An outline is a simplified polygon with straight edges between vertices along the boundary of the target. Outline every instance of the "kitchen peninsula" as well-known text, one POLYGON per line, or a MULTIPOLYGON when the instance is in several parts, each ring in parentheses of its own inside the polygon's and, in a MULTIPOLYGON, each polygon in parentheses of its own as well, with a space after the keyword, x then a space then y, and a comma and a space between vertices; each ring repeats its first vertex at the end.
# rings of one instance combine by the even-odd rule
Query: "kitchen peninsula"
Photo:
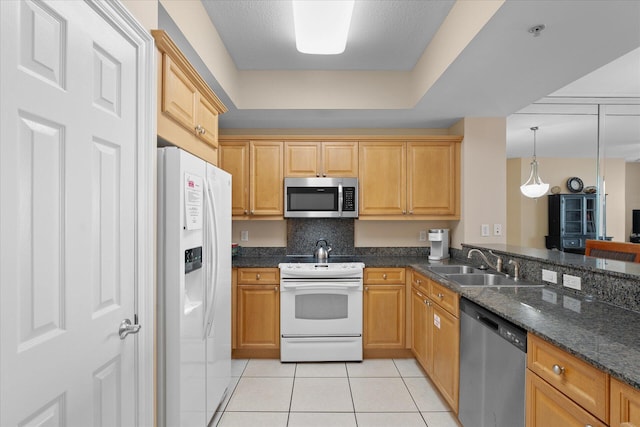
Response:
MULTIPOLYGON (((372 255, 366 248, 356 248, 354 259, 363 262, 367 268, 380 267, 406 268, 408 272, 415 272, 484 307, 503 318, 525 329, 532 336, 538 337, 564 353, 574 356, 606 377, 606 394, 609 395, 609 375, 611 379, 611 393, 621 384, 636 390, 640 389, 640 333, 635 325, 640 324, 640 265, 603 260, 554 251, 538 250, 501 245, 463 245, 463 249, 453 249, 450 264, 473 263, 476 258, 467 259, 466 254, 471 248, 490 249, 497 255, 518 261, 523 279, 542 284, 541 268, 580 277, 582 281, 582 292, 547 283, 544 287, 490 288, 462 288, 452 281, 432 272, 426 256, 405 252, 400 256, 393 256, 393 250, 374 250, 379 256, 372 255)), ((234 268, 241 269, 249 267, 274 268, 282 260, 287 258, 280 247, 269 254, 269 248, 255 248, 257 256, 250 256, 253 248, 246 248, 245 255, 234 259, 234 268)), ((599 417, 608 423, 608 410, 599 417)), ((407 274, 407 287, 411 289, 411 274, 407 274)))

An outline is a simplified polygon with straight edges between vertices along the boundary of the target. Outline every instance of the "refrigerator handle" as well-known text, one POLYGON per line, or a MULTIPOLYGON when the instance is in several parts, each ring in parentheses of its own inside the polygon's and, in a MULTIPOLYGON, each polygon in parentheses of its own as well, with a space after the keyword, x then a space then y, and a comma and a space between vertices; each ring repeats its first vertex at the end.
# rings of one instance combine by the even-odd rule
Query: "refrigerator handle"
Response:
POLYGON ((208 177, 205 177, 204 181, 205 199, 207 204, 208 216, 207 214, 209 248, 207 260, 209 263, 207 270, 206 286, 209 291, 210 296, 207 300, 203 329, 203 340, 206 340, 212 327, 216 290, 218 282, 218 263, 219 249, 215 243, 215 238, 218 234, 217 221, 217 217, 215 211, 215 204, 210 189, 208 177), (209 277, 213 270, 214 277, 209 277))

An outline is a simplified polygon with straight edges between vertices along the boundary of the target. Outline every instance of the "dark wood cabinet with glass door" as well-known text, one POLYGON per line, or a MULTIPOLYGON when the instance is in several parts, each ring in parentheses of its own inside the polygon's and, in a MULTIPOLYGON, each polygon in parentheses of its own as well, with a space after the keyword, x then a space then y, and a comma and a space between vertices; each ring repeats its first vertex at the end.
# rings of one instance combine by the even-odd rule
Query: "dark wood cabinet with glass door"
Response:
POLYGON ((548 196, 548 215, 549 223, 545 246, 549 249, 558 249, 567 252, 572 252, 584 254, 586 239, 596 239, 596 194, 557 194, 548 196))

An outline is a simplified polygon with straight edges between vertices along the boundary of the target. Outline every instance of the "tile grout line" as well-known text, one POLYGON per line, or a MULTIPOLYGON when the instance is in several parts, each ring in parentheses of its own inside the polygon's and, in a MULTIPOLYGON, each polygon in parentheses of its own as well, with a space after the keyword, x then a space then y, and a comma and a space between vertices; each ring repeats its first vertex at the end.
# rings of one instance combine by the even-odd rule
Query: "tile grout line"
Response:
POLYGON ((412 400, 420 416, 426 427, 429 427, 427 422, 414 397, 405 380, 405 378, 400 371, 396 364, 396 360, 392 359, 394 365, 400 374, 400 376, 404 385, 412 400))

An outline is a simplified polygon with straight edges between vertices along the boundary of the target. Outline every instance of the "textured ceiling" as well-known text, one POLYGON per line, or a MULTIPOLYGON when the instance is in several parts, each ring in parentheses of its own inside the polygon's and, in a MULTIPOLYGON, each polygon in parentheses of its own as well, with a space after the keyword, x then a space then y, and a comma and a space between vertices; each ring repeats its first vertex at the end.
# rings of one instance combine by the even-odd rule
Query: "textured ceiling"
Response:
POLYGON ((239 70, 409 70, 414 67, 418 59, 454 4, 454 0, 420 1, 379 0, 371 1, 356 1, 346 49, 342 55, 308 55, 297 52, 295 45, 292 5, 290 1, 202 0, 206 10, 239 70))

